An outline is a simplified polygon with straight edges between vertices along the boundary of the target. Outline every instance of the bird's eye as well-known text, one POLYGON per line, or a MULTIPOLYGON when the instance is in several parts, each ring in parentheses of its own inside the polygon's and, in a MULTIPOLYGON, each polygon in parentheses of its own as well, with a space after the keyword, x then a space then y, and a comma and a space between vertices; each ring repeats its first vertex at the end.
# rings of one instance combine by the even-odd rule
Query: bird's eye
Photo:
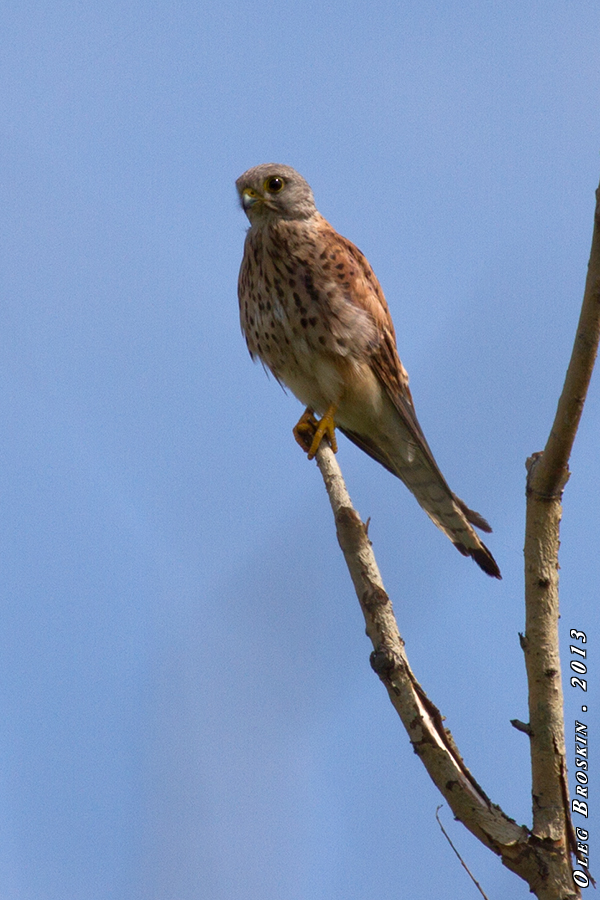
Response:
POLYGON ((280 177, 277 176, 266 179, 264 184, 264 188, 271 193, 276 193, 280 192, 283 188, 285 184, 284 180, 280 177))

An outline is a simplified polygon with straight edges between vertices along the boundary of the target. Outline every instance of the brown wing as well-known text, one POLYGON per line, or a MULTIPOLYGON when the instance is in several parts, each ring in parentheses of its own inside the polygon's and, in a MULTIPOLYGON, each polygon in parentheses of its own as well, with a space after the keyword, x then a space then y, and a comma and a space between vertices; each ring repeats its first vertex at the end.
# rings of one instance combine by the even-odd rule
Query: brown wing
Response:
MULTIPOLYGON (((406 427, 412 440, 421 453, 428 466, 459 507, 469 522, 485 532, 491 532, 490 526, 482 516, 471 509, 451 491, 432 453, 416 415, 409 385, 408 375, 398 355, 394 325, 385 296, 377 278, 364 254, 351 242, 337 233, 324 219, 322 228, 328 230, 327 240, 330 246, 336 245, 340 286, 344 286, 346 300, 367 313, 375 322, 378 339, 371 348, 370 358, 371 366, 406 427)), ((391 469, 388 462, 368 435, 358 434, 342 428, 342 432, 361 449, 394 474, 399 474, 391 469)))
MULTIPOLYGON (((335 246, 337 263, 336 268, 339 272, 340 286, 345 288, 345 300, 368 313, 375 323, 378 339, 370 349, 370 359, 373 369, 408 429, 416 445, 420 447, 431 465, 441 474, 416 416, 410 391, 408 374, 402 364, 397 351, 395 330, 387 302, 380 284, 364 254, 351 242, 337 233, 324 219, 321 230, 330 232, 326 237, 329 246, 335 246)), ((363 447, 371 456, 374 450, 363 447)))

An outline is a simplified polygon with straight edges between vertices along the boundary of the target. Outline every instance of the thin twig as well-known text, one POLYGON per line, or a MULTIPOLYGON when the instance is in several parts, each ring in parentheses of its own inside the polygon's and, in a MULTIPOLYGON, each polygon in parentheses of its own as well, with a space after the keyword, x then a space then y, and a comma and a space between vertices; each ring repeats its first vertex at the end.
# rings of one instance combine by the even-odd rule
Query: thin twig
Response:
POLYGON ((453 850, 458 858, 461 864, 485 900, 489 900, 489 899, 463 860, 443 826, 439 817, 439 810, 443 807, 440 804, 436 809, 435 815, 441 830, 453 850))

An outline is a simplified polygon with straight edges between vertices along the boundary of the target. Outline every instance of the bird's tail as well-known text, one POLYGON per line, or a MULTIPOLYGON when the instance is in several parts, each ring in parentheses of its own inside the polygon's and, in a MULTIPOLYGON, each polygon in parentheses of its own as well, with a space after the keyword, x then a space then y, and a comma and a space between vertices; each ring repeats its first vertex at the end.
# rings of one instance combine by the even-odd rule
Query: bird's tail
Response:
MULTIPOLYGON (((403 466, 396 473, 412 492, 419 503, 432 520, 449 538, 460 553, 465 556, 470 556, 485 573, 494 578, 502 579, 500 570, 492 554, 475 531, 472 525, 487 533, 492 531, 487 521, 478 513, 470 508, 450 490, 442 476, 424 483, 417 467, 403 466)), ((429 480, 435 473, 429 472, 429 480)))
MULTIPOLYGON (((489 550, 474 531, 470 529, 475 539, 476 546, 466 546, 461 543, 457 543, 449 534, 449 536, 459 551, 466 556, 471 556, 483 571, 492 577, 500 579, 502 578, 499 568, 494 558, 489 550)), ((487 533, 491 533, 492 530, 487 521, 478 513, 472 510, 459 498, 453 494, 453 499, 464 515, 468 522, 487 533)))
POLYGON ((352 441, 404 482, 421 506, 440 530, 444 532, 461 554, 471 557, 487 575, 501 579, 500 570, 490 551, 475 532, 473 526, 487 533, 492 530, 486 520, 478 513, 472 510, 451 491, 436 463, 424 438, 422 448, 414 447, 414 452, 409 459, 393 450, 388 453, 381 446, 381 441, 375 443, 370 436, 347 429, 340 428, 352 441))

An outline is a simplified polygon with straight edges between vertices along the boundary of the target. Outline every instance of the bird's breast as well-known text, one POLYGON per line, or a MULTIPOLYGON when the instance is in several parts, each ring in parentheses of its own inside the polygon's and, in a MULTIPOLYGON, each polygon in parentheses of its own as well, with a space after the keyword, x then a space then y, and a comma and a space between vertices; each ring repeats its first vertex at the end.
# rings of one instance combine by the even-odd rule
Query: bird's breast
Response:
POLYGON ((364 363, 373 339, 373 327, 366 314, 352 303, 345 290, 323 266, 322 251, 311 230, 297 226, 283 234, 249 230, 239 280, 239 292, 241 324, 251 355, 258 358, 307 405, 317 410, 337 401, 350 371, 364 363))

